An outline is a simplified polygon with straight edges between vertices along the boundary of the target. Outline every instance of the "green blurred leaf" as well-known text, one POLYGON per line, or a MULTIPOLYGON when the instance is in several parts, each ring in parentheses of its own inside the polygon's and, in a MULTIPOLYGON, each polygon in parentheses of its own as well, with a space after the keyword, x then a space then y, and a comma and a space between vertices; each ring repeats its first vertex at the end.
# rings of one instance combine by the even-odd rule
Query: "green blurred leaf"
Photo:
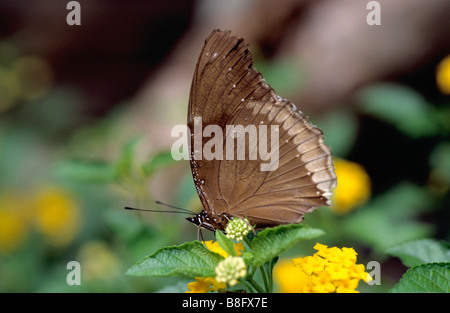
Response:
POLYGON ((391 247, 407 241, 430 236, 432 233, 432 226, 413 221, 393 219, 383 212, 373 208, 367 208, 357 212, 353 215, 347 217, 343 223, 343 228, 348 236, 360 242, 368 245, 381 252, 391 247))
POLYGON ((298 94, 305 85, 306 81, 305 72, 301 64, 295 61, 286 59, 282 59, 269 62, 261 62, 257 60, 255 63, 257 68, 263 75, 269 85, 280 95, 285 98, 286 98, 294 94, 298 94))
POLYGON ((133 167, 133 163, 135 159, 136 149, 137 146, 141 138, 133 138, 124 145, 122 149, 120 157, 118 159, 115 164, 117 171, 120 176, 129 176, 131 173, 133 167))
POLYGON ((222 249, 230 255, 233 256, 237 256, 233 241, 225 236, 220 230, 216 230, 216 237, 217 241, 222 249))
POLYGON ((86 183, 106 183, 115 182, 117 179, 117 173, 115 167, 105 162, 98 161, 94 161, 70 160, 66 160, 61 162, 57 164, 55 171, 57 176, 73 180, 74 181, 86 183))
POLYGON ((358 97, 362 109, 365 113, 370 114, 378 118, 394 125, 401 131, 414 138, 433 135, 439 130, 437 116, 432 108, 420 94, 409 88, 400 85, 387 83, 368 86, 359 92, 358 97))
POLYGON ((409 217, 413 217, 420 213, 429 211, 432 200, 430 196, 425 189, 409 182, 402 182, 388 190, 388 191, 373 200, 371 205, 378 208, 383 211, 389 216, 394 218, 405 219, 409 217))
POLYGON ((450 263, 428 263, 409 269, 401 279, 399 283, 390 292, 397 293, 450 293, 450 263))
POLYGON ((387 253, 400 258, 402 262, 405 266, 412 267, 427 263, 440 262, 450 262, 450 249, 448 243, 442 242, 432 239, 422 239, 414 241, 405 243, 391 248, 387 250, 387 253))
POLYGON ((343 110, 333 111, 315 120, 316 123, 323 132, 326 144, 331 148, 334 156, 345 157, 351 150, 355 142, 358 131, 358 122, 355 116, 352 112, 343 110))
POLYGON ((127 275, 136 276, 177 276, 200 277, 215 277, 215 268, 220 261, 224 259, 222 256, 207 249, 204 244, 198 241, 194 241, 185 243, 179 246, 172 246, 162 248, 152 255, 145 258, 133 266, 127 271, 127 275))
POLYGON ((325 232, 319 229, 311 228, 302 224, 291 224, 289 225, 283 225, 273 228, 267 228, 259 233, 251 242, 251 249, 254 256, 253 266, 258 267, 278 256, 285 251, 300 241, 315 238, 324 234, 325 232))
POLYGON ((392 247, 412 240, 429 237, 433 232, 433 226, 422 222, 414 220, 418 214, 429 210, 431 201, 427 193, 422 189, 415 185, 408 183, 403 183, 392 188, 384 194, 379 196, 368 205, 358 210, 347 216, 342 222, 342 229, 348 236, 352 237, 361 242, 371 246, 376 250, 383 252, 392 247))
POLYGON ((434 171, 435 175, 439 176, 442 180, 448 184, 450 184, 450 142, 442 142, 435 147, 430 156, 430 164, 434 171))
POLYGON ((151 157, 148 161, 143 164, 142 169, 144 173, 147 177, 152 175, 153 173, 162 168, 175 162, 172 156, 170 151, 164 151, 157 153, 151 157))

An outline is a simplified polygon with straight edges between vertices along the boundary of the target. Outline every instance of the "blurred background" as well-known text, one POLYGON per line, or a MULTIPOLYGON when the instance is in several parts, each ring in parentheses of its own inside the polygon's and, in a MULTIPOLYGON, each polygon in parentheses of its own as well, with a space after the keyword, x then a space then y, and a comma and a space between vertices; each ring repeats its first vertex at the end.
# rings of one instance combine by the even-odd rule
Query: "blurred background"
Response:
MULTIPOLYGON (((381 286, 361 286, 360 290, 366 292, 388 291, 400 278, 407 268, 386 252, 392 246, 419 238, 449 240, 450 124, 450 2, 446 0, 416 1, 381 1, 381 25, 367 25, 367 1, 337 0, 257 0, 250 1, 188 0, 153 1, 147 0, 118 1, 78 0, 81 7, 81 26, 69 26, 66 22, 68 0, 0 0, 0 292, 185 292, 188 280, 179 278, 128 277, 124 274, 133 264, 162 247, 196 239, 197 229, 180 215, 124 211, 124 206, 163 210, 153 203, 157 200, 196 211, 202 208, 195 191, 188 161, 172 161, 170 149, 175 139, 170 137, 172 126, 185 123, 190 85, 196 61, 205 39, 214 28, 226 29, 249 42, 256 66, 279 95, 292 101, 322 129, 335 157, 338 182, 333 207, 319 209, 308 215, 304 223, 327 231, 318 241, 329 246, 352 247, 358 252, 358 264, 374 260, 382 264, 381 286), (68 286, 66 264, 78 260, 82 269, 81 286, 68 286)), ((315 241, 301 243, 284 257, 312 255, 315 241)), ((277 281, 280 292, 283 281, 277 281)))

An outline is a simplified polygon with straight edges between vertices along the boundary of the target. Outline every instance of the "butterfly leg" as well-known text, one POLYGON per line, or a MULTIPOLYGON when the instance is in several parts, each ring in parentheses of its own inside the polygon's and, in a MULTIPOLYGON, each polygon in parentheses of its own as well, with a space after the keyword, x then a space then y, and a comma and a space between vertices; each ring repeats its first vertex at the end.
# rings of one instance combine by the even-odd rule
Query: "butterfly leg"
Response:
POLYGON ((254 225, 251 225, 247 217, 245 217, 244 221, 249 225, 255 237, 256 236, 257 236, 256 232, 253 226, 254 225))

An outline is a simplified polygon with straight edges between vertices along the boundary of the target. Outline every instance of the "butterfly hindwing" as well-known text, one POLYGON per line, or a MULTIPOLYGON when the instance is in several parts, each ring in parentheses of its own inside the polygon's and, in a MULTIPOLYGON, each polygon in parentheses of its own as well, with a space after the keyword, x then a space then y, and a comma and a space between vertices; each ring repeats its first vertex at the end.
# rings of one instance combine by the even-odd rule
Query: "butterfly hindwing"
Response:
POLYGON ((224 212, 227 216, 248 217, 251 223, 259 228, 300 222, 305 213, 317 207, 328 205, 332 187, 336 185, 336 181, 330 149, 325 145, 322 132, 310 123, 304 115, 290 102, 278 96, 253 67, 253 60, 244 40, 233 36, 229 33, 216 30, 208 37, 200 54, 194 74, 191 90, 188 113, 188 125, 193 135, 195 118, 202 117, 202 130, 208 125, 219 125, 223 130, 223 158, 210 160, 193 158, 195 149, 203 149, 210 137, 202 137, 201 145, 196 144, 192 135, 190 144, 191 164, 195 185, 207 216, 220 219, 224 212), (260 151, 261 140, 253 141, 241 141, 241 147, 235 139, 234 150, 228 155, 226 141, 235 138, 227 129, 226 125, 256 126, 259 131, 258 138, 269 138, 266 143, 267 153, 260 151), (268 165, 269 170, 262 170, 261 164, 269 164, 269 152, 273 152, 273 147, 278 147, 278 162, 268 165), (245 150, 245 159, 238 159, 238 148, 245 150), (272 128, 278 130, 272 137, 272 128))

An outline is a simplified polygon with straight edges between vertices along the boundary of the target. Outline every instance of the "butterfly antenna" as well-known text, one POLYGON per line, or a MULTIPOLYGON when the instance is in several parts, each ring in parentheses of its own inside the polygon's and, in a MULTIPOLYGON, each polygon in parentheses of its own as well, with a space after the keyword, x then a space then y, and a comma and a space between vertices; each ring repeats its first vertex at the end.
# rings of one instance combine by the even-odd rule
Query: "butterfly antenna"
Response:
POLYGON ((156 201, 157 204, 164 205, 171 208, 172 208, 176 210, 158 210, 148 209, 144 209, 129 207, 124 207, 124 209, 129 210, 137 211, 150 212, 172 213, 190 214, 189 215, 195 214, 195 212, 185 209, 176 207, 171 205, 166 204, 159 201, 156 201))
POLYGON ((155 201, 155 203, 161 205, 178 210, 185 213, 190 214, 194 214, 194 215, 197 213, 190 210, 174 206, 169 204, 163 203, 159 201, 155 201))

